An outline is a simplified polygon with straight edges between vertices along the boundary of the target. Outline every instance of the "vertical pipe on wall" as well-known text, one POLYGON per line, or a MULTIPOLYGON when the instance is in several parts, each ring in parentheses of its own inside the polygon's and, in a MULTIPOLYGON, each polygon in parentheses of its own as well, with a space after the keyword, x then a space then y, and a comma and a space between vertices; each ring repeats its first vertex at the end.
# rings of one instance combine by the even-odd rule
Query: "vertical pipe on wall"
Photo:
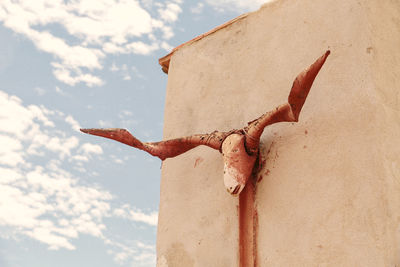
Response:
POLYGON ((255 205, 255 183, 250 180, 239 196, 239 247, 240 267, 245 267, 256 266, 257 252, 256 236, 257 228, 257 213, 255 205))

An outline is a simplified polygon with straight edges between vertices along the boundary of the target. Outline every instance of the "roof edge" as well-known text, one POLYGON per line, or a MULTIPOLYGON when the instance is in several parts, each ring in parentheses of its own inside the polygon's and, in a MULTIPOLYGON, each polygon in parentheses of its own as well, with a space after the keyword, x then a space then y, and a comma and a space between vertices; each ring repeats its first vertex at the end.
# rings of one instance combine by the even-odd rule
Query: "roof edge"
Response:
POLYGON ((234 23, 247 17, 250 13, 245 13, 223 24, 216 27, 211 30, 192 39, 174 48, 170 53, 163 57, 159 59, 159 63, 161 66, 164 73, 168 74, 169 67, 170 63, 170 60, 172 56, 176 51, 184 46, 191 44, 202 39, 207 36, 212 34, 219 30, 224 28, 234 23))

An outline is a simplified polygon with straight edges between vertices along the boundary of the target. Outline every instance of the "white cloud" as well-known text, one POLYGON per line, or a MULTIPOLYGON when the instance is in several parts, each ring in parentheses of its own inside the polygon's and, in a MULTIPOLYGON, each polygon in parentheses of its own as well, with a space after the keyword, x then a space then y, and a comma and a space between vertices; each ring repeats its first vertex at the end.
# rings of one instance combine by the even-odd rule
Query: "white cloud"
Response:
POLYGON ((85 177, 78 177, 65 168, 65 163, 71 168, 79 167, 85 162, 90 161, 94 156, 104 153, 100 146, 89 143, 80 144, 79 139, 73 135, 74 131, 66 132, 59 131, 59 123, 70 124, 74 130, 80 125, 71 115, 66 116, 62 112, 49 110, 42 106, 31 105, 27 106, 18 97, 12 96, 0 91, 0 237, 8 238, 11 232, 3 229, 12 229, 12 233, 15 237, 24 236, 45 244, 52 250, 64 249, 71 250, 76 249, 74 240, 85 234, 95 237, 109 245, 115 258, 118 253, 127 253, 125 258, 120 255, 120 260, 124 259, 136 262, 139 256, 154 253, 154 249, 137 247, 132 251, 124 249, 125 245, 114 241, 105 221, 110 217, 130 220, 134 222, 154 227, 156 223, 157 212, 145 212, 117 202, 111 193, 97 186, 84 183, 85 177), (124 215, 117 216, 119 209, 124 215), (47 162, 41 164, 44 158, 47 162))
POLYGON ((199 2, 196 6, 194 6, 190 9, 192 13, 197 14, 201 14, 203 11, 204 7, 204 3, 199 2))
POLYGON ((35 87, 34 90, 39 96, 43 96, 46 92, 43 88, 37 87, 35 87))
POLYGON ((138 42, 132 42, 126 45, 126 50, 134 53, 137 54, 147 55, 158 49, 159 49, 159 45, 155 43, 149 45, 141 41, 136 41, 138 42))
POLYGON ((62 89, 57 86, 55 88, 56 93, 57 93, 64 96, 67 95, 62 89))
POLYGON ((140 210, 130 207, 127 203, 120 208, 114 210, 114 215, 120 217, 128 219, 133 221, 145 223, 147 224, 156 226, 158 221, 158 212, 152 212, 149 214, 147 214, 140 210))
POLYGON ((35 106, 31 106, 25 107, 21 105, 22 101, 18 97, 14 96, 10 96, 0 90, 0 114, 6 114, 0 117, 0 133, 12 134, 16 135, 17 138, 22 139, 31 138, 34 133, 27 130, 34 130, 33 126, 35 121, 43 122, 46 126, 55 126, 52 122, 47 119, 46 114, 50 112, 43 107, 35 106))
POLYGON ((71 155, 71 151, 72 149, 77 147, 79 143, 77 137, 73 136, 72 137, 66 138, 54 137, 46 138, 45 148, 46 148, 50 151, 57 153, 58 153, 59 157, 63 159, 66 157, 64 156, 69 156, 71 155))
POLYGON ((170 25, 177 21, 179 15, 182 11, 179 5, 181 1, 169 2, 165 4, 155 3, 151 1, 123 0, 89 0, 67 1, 41 0, 32 1, 28 0, 13 1, 9 0, 2 0, 0 4, 0 21, 7 27, 31 40, 38 49, 54 56, 56 61, 52 63, 54 76, 59 80, 71 86, 81 83, 91 86, 100 86, 105 83, 97 76, 92 73, 103 68, 104 60, 109 54, 129 53, 147 55, 161 48, 161 43, 173 35, 170 25), (67 36, 60 36, 58 32, 51 31, 50 25, 58 25, 65 29, 67 36), (159 7, 158 17, 153 17, 144 7, 150 9, 159 7))
POLYGON ((89 74, 82 74, 81 70, 78 68, 68 68, 67 66, 57 63, 54 62, 50 64, 54 67, 53 72, 54 76, 59 80, 71 86, 73 86, 78 83, 82 82, 86 83, 86 85, 90 87, 95 86, 100 86, 104 84, 104 81, 99 78, 99 77, 89 74))
POLYGON ((112 244, 116 247, 118 247, 118 251, 113 250, 109 250, 108 253, 113 255, 116 262, 122 265, 126 263, 131 262, 131 266, 156 266, 156 261, 155 246, 150 245, 146 245, 139 241, 132 241, 127 244, 123 244, 107 240, 109 244, 112 244))
POLYGON ((55 233, 48 227, 37 227, 30 231, 26 231, 25 234, 36 240, 40 241, 49 245, 49 249, 52 250, 56 250, 60 248, 65 248, 69 250, 74 250, 75 248, 68 240, 65 236, 61 236, 55 233))
POLYGON ((133 67, 131 68, 136 77, 140 78, 141 79, 146 79, 146 78, 135 66, 131 66, 133 67))
POLYGON ((80 151, 84 151, 82 152, 86 155, 93 154, 102 154, 103 152, 102 148, 98 145, 91 144, 89 143, 85 143, 80 147, 80 151))
POLYGON ((79 161, 88 162, 89 160, 88 156, 80 155, 75 155, 70 158, 77 161, 79 161))
POLYGON ((110 68, 110 71, 114 72, 118 72, 117 74, 123 78, 123 80, 131 80, 132 78, 132 76, 134 76, 141 79, 145 79, 146 77, 134 66, 133 66, 129 69, 127 65, 128 64, 123 64, 120 66, 118 66, 114 63, 113 62, 110 68))
MULTIPOLYGON (((173 31, 171 27, 166 26, 166 27, 163 28, 163 37, 166 41, 167 40, 173 37, 174 35, 173 31)), ((165 43, 164 41, 163 43, 165 43)))
POLYGON ((131 80, 131 76, 128 71, 128 68, 126 64, 123 64, 121 68, 123 72, 123 80, 131 80))
POLYGON ((98 124, 101 128, 109 128, 113 126, 113 123, 111 121, 105 120, 100 120, 99 119, 98 124))
POLYGON ((165 42, 162 42, 161 47, 166 51, 170 52, 172 51, 174 47, 165 42))
POLYGON ((115 62, 113 62, 110 68, 110 71, 115 72, 119 70, 120 69, 116 66, 115 62))
POLYGON ((128 74, 127 74, 123 76, 123 80, 128 81, 132 79, 130 75, 128 74))
POLYGON ((74 130, 79 132, 80 126, 78 122, 70 115, 66 117, 65 120, 68 123, 72 126, 72 130, 73 128, 74 130))
POLYGON ((100 69, 101 67, 100 60, 106 55, 98 49, 92 48, 87 48, 83 46, 76 46, 69 45, 62 39, 54 36, 48 32, 40 32, 31 30, 25 33, 27 37, 31 39, 37 47, 39 49, 48 53, 52 54, 58 58, 62 60, 62 65, 68 68, 85 67, 89 69, 100 69))
POLYGON ((118 158, 114 158, 113 161, 118 164, 123 164, 124 162, 124 161, 118 158))
MULTIPOLYGON (((133 112, 132 112, 128 110, 123 110, 122 113, 123 115, 128 116, 133 116, 133 112)), ((135 69, 137 68, 132 68, 135 69)))
POLYGON ((219 11, 223 12, 224 11, 232 11, 241 12, 252 11, 256 10, 261 7, 264 3, 275 1, 276 0, 206 0, 207 3, 212 6, 219 11))
POLYGON ((158 9, 158 11, 160 15, 162 20, 169 22, 175 22, 178 18, 179 13, 183 12, 182 11, 182 9, 175 3, 167 3, 165 7, 158 9))
POLYGON ((21 141, 20 141, 14 137, 15 138, 5 135, 0 135, 0 146, 2 149, 0 152, 0 164, 12 166, 16 166, 24 161, 22 155, 21 156, 19 152, 23 147, 21 141))

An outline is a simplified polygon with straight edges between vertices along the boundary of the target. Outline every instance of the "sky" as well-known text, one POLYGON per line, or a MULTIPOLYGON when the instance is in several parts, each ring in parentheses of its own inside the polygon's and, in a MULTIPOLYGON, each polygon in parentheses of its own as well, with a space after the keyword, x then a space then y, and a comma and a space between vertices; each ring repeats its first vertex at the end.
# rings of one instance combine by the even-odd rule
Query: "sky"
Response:
POLYGON ((161 160, 117 142, 80 133, 78 128, 126 128, 142 141, 157 141, 162 139, 163 117, 167 78, 158 64, 158 59, 166 55, 175 47, 245 12, 257 10, 266 0, 206 0, 202 1, 168 0, 0 0, 0 267, 129 266, 156 266, 156 238, 159 200, 161 160))

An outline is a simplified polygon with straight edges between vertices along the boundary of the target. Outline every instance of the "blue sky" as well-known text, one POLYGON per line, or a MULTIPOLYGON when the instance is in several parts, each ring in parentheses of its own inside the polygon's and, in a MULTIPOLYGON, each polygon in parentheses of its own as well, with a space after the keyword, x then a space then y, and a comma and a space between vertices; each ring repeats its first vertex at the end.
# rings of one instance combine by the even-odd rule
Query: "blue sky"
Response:
POLYGON ((155 249, 158 211, 161 162, 145 153, 113 141, 79 133, 78 128, 107 127, 127 128, 142 141, 156 141, 162 138, 164 102, 167 78, 158 64, 158 58, 167 55, 172 48, 245 12, 258 9, 264 0, 215 0, 195 1, 173 0, 168 1, 144 0, 1 0, 0 5, 0 247, 0 266, 9 267, 98 266, 154 266, 156 259, 155 249))

